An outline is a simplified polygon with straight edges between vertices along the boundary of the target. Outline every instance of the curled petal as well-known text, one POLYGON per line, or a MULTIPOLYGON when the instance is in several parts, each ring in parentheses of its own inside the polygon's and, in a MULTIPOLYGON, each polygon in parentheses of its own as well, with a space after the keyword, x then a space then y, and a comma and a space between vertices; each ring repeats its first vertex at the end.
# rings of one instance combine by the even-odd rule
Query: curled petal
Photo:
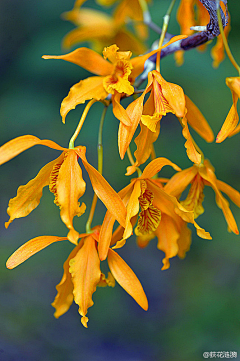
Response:
POLYGON ((105 90, 103 86, 103 77, 89 77, 72 86, 67 97, 64 98, 61 104, 60 115, 61 113, 63 123, 65 123, 65 119, 70 110, 74 109, 77 105, 85 103, 86 100, 94 99, 97 100, 102 100, 106 98, 108 94, 105 90))
POLYGON ((185 116, 182 120, 183 128, 182 133, 186 141, 184 145, 187 151, 188 158, 194 163, 196 164, 200 164, 202 159, 201 155, 197 150, 193 141, 190 133, 189 130, 186 117, 185 116))
POLYGON ((17 196, 13 198, 9 201, 9 205, 7 211, 7 212, 10 217, 9 221, 5 223, 6 229, 12 221, 17 218, 25 217, 33 210, 37 207, 40 201, 42 194, 43 187, 49 184, 49 180, 52 169, 55 164, 62 156, 44 166, 40 171, 35 178, 31 180, 25 185, 19 187, 17 192, 17 196))
POLYGON ((140 282, 135 274, 132 270, 120 256, 116 252, 109 248, 108 257, 108 261, 109 267, 113 275, 116 280, 125 290, 144 310, 148 310, 148 303, 147 298, 140 282))
POLYGON ((239 207, 240 207, 240 193, 232 187, 227 184, 226 183, 219 180, 216 180, 216 184, 218 189, 223 192, 239 207))
POLYGON ((151 178, 159 172, 161 171, 162 167, 168 165, 173 167, 176 171, 180 171, 182 169, 175 164, 166 158, 162 157, 152 160, 147 166, 146 166, 140 178, 143 179, 147 178, 151 178))
POLYGON ((141 183, 140 181, 136 181, 133 188, 127 207, 127 213, 125 230, 123 236, 123 238, 124 240, 128 238, 132 235, 133 228, 132 226, 131 219, 138 214, 139 210, 139 197, 141 194, 141 183))
POLYGON ((137 146, 137 150, 135 151, 134 155, 137 161, 137 165, 141 165, 142 164, 149 158, 152 151, 152 146, 153 144, 157 139, 159 135, 160 129, 160 122, 157 123, 156 130, 157 131, 153 132, 147 127, 140 122, 141 128, 139 135, 135 138, 135 142, 137 146))
POLYGON ((6 266, 7 268, 12 269, 16 267, 35 254, 45 248, 51 244, 55 242, 62 241, 68 239, 66 237, 48 236, 39 236, 27 242, 19 248, 11 255, 7 261, 6 266))
POLYGON ((158 241, 157 248, 164 252, 165 252, 165 258, 162 260, 163 264, 162 270, 166 270, 170 267, 169 258, 175 257, 177 255, 178 251, 178 244, 177 242, 180 235, 173 219, 165 214, 162 214, 161 220, 159 226, 155 232, 156 236, 158 237, 158 241))
POLYGON ((69 271, 71 274, 74 287, 73 293, 74 297, 74 301, 79 305, 79 312, 82 317, 81 321, 85 328, 87 325, 88 319, 86 316, 88 308, 93 305, 92 294, 96 291, 96 287, 101 278, 100 262, 97 251, 95 241, 91 235, 84 240, 83 245, 74 258, 71 259, 69 263, 70 266, 69 271))
POLYGON ((229 112, 217 136, 216 141, 217 143, 221 143, 223 141, 229 136, 230 136, 237 126, 239 119, 238 112, 237 114, 236 104, 233 104, 231 107, 229 112))
POLYGON ((56 286, 57 294, 52 304, 51 304, 55 309, 54 318, 58 318, 62 315, 67 312, 71 305, 73 301, 73 285, 70 272, 69 271, 69 261, 76 256, 77 253, 82 245, 82 242, 80 242, 79 245, 74 248, 67 259, 64 263, 63 267, 64 271, 62 278, 59 284, 56 286))

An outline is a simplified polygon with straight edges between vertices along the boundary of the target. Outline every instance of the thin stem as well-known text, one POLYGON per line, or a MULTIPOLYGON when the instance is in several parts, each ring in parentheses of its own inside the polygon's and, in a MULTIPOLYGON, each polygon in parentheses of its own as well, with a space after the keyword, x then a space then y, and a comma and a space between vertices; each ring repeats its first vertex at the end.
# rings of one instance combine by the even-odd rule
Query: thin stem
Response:
MULTIPOLYGON (((98 171, 101 175, 102 174, 103 168, 103 147, 102 143, 103 125, 104 121, 108 107, 106 104, 103 111, 100 122, 98 136, 98 144, 97 148, 98 154, 98 171)), ((95 192, 94 194, 90 211, 88 219, 86 223, 86 233, 91 233, 91 225, 95 211, 96 206, 98 197, 97 196, 95 192)))
POLYGON ((74 133, 69 142, 69 149, 73 149, 74 147, 74 143, 76 139, 79 134, 84 122, 91 107, 97 100, 93 99, 89 101, 84 110, 81 117, 78 125, 74 133))
POLYGON ((159 50, 157 54, 156 61, 156 69, 159 73, 160 71, 160 60, 161 48, 163 44, 164 38, 165 40, 165 35, 166 35, 169 22, 171 13, 173 9, 174 5, 176 1, 177 0, 172 0, 170 5, 165 16, 163 18, 163 25, 161 35, 159 40, 159 44, 158 46, 159 50))
POLYGON ((138 178, 139 177, 143 174, 142 173, 139 167, 136 167, 135 164, 133 157, 131 153, 130 147, 128 147, 127 150, 127 154, 130 162, 133 167, 134 165, 138 174, 138 178))
POLYGON ((232 54, 230 49, 224 32, 221 15, 220 9, 220 5, 218 0, 217 3, 217 13, 219 28, 222 38, 225 49, 229 59, 240 75, 240 68, 236 61, 235 60, 232 54))

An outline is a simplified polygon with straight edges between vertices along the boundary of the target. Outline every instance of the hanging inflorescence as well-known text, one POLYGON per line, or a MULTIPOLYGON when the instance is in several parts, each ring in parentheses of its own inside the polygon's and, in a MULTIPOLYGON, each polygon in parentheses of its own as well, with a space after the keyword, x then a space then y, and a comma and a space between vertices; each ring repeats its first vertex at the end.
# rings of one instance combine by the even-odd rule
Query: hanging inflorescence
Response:
POLYGON ((89 41, 91 48, 81 47, 64 55, 44 55, 43 59, 61 59, 75 64, 94 74, 73 85, 61 104, 60 112, 64 124, 68 113, 78 105, 87 103, 77 127, 69 142, 69 147, 65 148, 50 140, 43 140, 31 135, 19 136, 0 147, 0 165, 6 162, 34 145, 43 145, 62 152, 57 158, 44 166, 34 178, 18 189, 16 197, 10 200, 7 212, 10 218, 5 224, 6 229, 14 219, 26 216, 38 206, 45 186, 54 194, 54 203, 59 207, 61 219, 68 229, 66 236, 39 236, 22 245, 7 261, 7 268, 12 269, 50 244, 61 241, 69 241, 75 246, 64 264, 64 273, 61 281, 57 286, 57 296, 52 304, 57 318, 66 312, 74 301, 79 307, 82 324, 87 327, 87 310, 93 303, 92 296, 98 286, 114 286, 116 280, 144 310, 148 310, 148 301, 141 284, 134 272, 118 254, 118 248, 123 247, 130 236, 135 232, 138 246, 144 248, 153 238, 157 237, 157 248, 165 253, 162 269, 169 269, 169 259, 176 256, 184 258, 191 245, 191 232, 188 226, 189 222, 195 227, 198 237, 211 240, 211 235, 196 222, 197 217, 203 213, 204 188, 210 186, 215 192, 217 205, 223 212, 229 231, 239 234, 237 224, 222 191, 240 208, 240 193, 216 178, 214 169, 192 137, 189 127, 193 128, 205 141, 212 142, 215 138, 210 126, 200 111, 179 85, 168 82, 160 72, 161 59, 174 52, 177 65, 183 64, 185 51, 198 47, 202 49, 208 41, 217 38, 216 44, 212 48, 213 66, 217 67, 226 54, 238 72, 238 76, 226 78, 226 83, 232 93, 233 103, 215 141, 219 143, 240 131, 237 103, 240 93, 239 67, 232 55, 226 39, 230 28, 230 18, 227 7, 227 0, 180 0, 177 17, 182 34, 175 36, 167 32, 169 20, 175 1, 171 2, 161 28, 152 21, 148 6, 149 0, 95 0, 102 8, 114 6, 114 15, 82 6, 87 0, 76 0, 73 10, 62 15, 77 27, 63 38, 63 46, 66 50, 83 41, 89 41), (119 122, 118 133, 118 148, 120 158, 128 157, 129 163, 126 174, 129 184, 117 193, 103 176, 103 161, 102 140, 103 124, 108 108, 119 122), (161 119, 169 113, 174 114, 181 125, 188 159, 193 163, 191 167, 183 170, 167 158, 156 155, 153 144, 159 139, 161 119), (98 170, 87 161, 85 146, 75 144, 90 109, 97 102, 101 102, 103 108, 98 135, 98 170), (94 192, 92 205, 86 205, 79 200, 85 193, 86 184, 82 174, 82 167, 88 173, 94 192), (91 226, 98 197, 108 209, 101 225, 91 226), (89 216, 84 229, 74 229, 73 218, 89 211, 89 216), (169 179, 158 177, 163 166, 171 166, 176 173, 169 179), (157 40, 150 49, 145 46, 149 28, 155 31, 157 40), (104 259, 108 262, 109 272, 106 276, 101 270, 101 263, 104 259), (136 148, 133 156, 130 150, 130 145, 134 140, 136 148), (129 103, 125 108, 123 98, 129 98, 129 103))

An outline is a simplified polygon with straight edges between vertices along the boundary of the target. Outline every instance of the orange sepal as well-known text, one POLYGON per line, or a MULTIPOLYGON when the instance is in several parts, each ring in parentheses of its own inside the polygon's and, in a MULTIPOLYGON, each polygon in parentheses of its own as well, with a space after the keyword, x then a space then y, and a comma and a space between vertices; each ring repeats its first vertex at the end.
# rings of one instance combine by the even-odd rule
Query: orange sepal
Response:
POLYGON ((159 172, 161 171, 162 167, 168 165, 172 167, 177 171, 181 171, 181 168, 180 168, 175 164, 166 158, 162 157, 160 157, 151 161, 145 168, 140 178, 143 179, 147 178, 151 178, 159 172))
POLYGON ((148 301, 145 293, 139 280, 135 274, 132 270, 126 263, 116 252, 109 248, 108 257, 108 261, 109 267, 113 276, 120 285, 130 296, 134 298, 134 299, 144 310, 148 310, 148 301))
POLYGON ((104 203, 106 207, 110 212, 123 227, 125 227, 126 209, 120 197, 104 178, 94 167, 89 164, 87 160, 85 155, 86 151, 86 147, 79 147, 75 149, 75 150, 80 157, 87 172, 88 172, 91 182, 94 191, 100 200, 104 203))
POLYGON ((100 261, 98 255, 94 238, 91 235, 85 238, 84 243, 80 250, 77 252, 76 256, 69 261, 70 266, 69 271, 71 274, 74 287, 73 294, 75 303, 79 305, 79 312, 82 317, 81 321, 84 327, 87 327, 88 317, 86 317, 87 312, 89 307, 93 306, 92 294, 96 291, 96 287, 101 278, 100 261))
POLYGON ((69 229, 68 239, 76 245, 79 237, 79 233, 74 230, 72 222, 73 222, 73 217, 77 215, 80 216, 84 212, 86 207, 84 203, 80 206, 78 201, 80 197, 84 194, 86 185, 82 177, 82 172, 77 160, 77 153, 73 150, 69 150, 68 154, 67 154, 63 163, 60 168, 56 184, 57 196, 58 203, 60 207, 60 215, 62 220, 69 229))
POLYGON ((65 55, 53 56, 45 55, 41 57, 44 59, 61 59, 75 64, 93 73, 94 74, 104 76, 111 74, 111 73, 113 69, 113 65, 107 61, 100 55, 94 51, 90 49, 83 47, 75 50, 65 55))
POLYGON ((187 112, 186 116, 188 121, 188 124, 204 139, 208 142, 212 142, 214 140, 214 136, 213 132, 204 116, 203 115, 194 103, 190 100, 188 96, 185 95, 187 112))
POLYGON ((182 133, 186 141, 184 145, 186 149, 188 158, 194 163, 196 164, 200 164, 201 162, 202 157, 200 153, 197 150, 191 136, 188 126, 186 117, 185 116, 182 120, 183 128, 182 133))
POLYGON ((69 261, 76 256, 77 253, 82 245, 82 242, 80 242, 79 245, 74 248, 67 259, 64 263, 63 268, 64 270, 62 278, 59 284, 56 286, 57 294, 54 300, 51 305, 55 308, 54 317, 58 318, 68 311, 73 301, 73 285, 70 272, 69 271, 69 261))
POLYGON ((19 154, 35 145, 44 145, 57 150, 65 150, 65 149, 54 142, 49 140, 41 140, 38 138, 34 136, 30 135, 24 135, 11 140, 0 147, 0 165, 10 160, 19 154))
POLYGON ((68 239, 66 237, 48 236, 40 236, 30 240, 24 244, 19 248, 11 255, 7 261, 6 266, 8 269, 12 269, 16 267, 38 252, 55 242, 62 241, 68 239))
POLYGON ((86 100, 94 99, 98 100, 102 100, 106 98, 108 94, 103 86, 103 77, 89 77, 72 86, 67 96, 63 100, 61 104, 60 113, 61 114, 63 123, 65 123, 65 119, 70 110, 74 109, 77 105, 85 103, 86 100))

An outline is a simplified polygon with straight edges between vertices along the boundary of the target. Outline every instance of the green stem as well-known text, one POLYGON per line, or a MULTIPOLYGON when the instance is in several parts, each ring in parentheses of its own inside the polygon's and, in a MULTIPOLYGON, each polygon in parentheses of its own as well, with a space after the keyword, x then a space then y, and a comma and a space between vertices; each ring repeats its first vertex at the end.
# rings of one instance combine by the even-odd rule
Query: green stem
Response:
POLYGON ((160 60, 161 48, 163 44, 167 30, 170 18, 171 13, 175 4, 176 0, 172 0, 170 5, 167 11, 167 12, 163 18, 163 23, 161 35, 159 40, 159 44, 158 46, 159 50, 157 54, 156 63, 156 69, 160 74, 160 60))
MULTIPOLYGON (((108 107, 106 104, 103 111, 100 122, 98 134, 98 144, 97 148, 98 156, 98 171, 101 175, 102 174, 103 168, 103 147, 102 143, 103 125, 104 121, 108 107)), ((88 219, 86 223, 86 233, 90 233, 92 232, 91 227, 91 225, 93 218, 98 198, 95 192, 94 194, 90 211, 88 219)))
POLYGON ((219 2, 217 2, 218 7, 217 8, 217 13, 219 28, 222 38, 225 49, 229 59, 238 72, 238 73, 240 77, 240 68, 236 61, 235 60, 232 54, 227 41, 224 31, 222 23, 222 20, 221 15, 219 2))
POLYGON ((81 117, 78 125, 74 133, 69 142, 69 149, 74 149, 74 143, 77 137, 78 136, 83 125, 89 111, 91 107, 97 100, 93 99, 89 101, 84 110, 81 117))

